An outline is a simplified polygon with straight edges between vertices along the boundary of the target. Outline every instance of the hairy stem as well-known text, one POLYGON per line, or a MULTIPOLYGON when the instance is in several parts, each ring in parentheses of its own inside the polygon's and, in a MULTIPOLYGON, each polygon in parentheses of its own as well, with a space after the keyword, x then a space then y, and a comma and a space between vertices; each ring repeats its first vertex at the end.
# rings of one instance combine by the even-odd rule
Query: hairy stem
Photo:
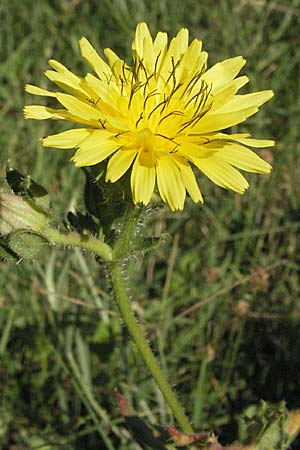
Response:
POLYGON ((121 268, 119 262, 114 261, 109 264, 109 268, 114 292, 123 319, 128 329, 130 334, 136 345, 144 361, 158 386, 163 394, 166 401, 178 422, 183 432, 188 433, 192 433, 193 431, 188 419, 163 374, 137 321, 131 308, 129 299, 127 295, 121 268))
POLYGON ((96 238, 89 236, 85 237, 76 232, 63 232, 52 228, 48 228, 43 231, 43 235, 48 239, 50 243, 55 244, 77 247, 85 249, 90 251, 94 253, 99 256, 106 261, 110 261, 112 258, 112 250, 110 246, 96 238))

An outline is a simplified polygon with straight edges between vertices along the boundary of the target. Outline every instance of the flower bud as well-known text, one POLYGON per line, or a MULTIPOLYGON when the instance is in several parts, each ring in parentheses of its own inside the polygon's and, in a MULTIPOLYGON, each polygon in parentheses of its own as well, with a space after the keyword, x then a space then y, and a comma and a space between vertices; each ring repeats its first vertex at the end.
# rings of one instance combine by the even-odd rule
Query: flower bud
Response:
POLYGON ((33 202, 23 197, 17 195, 5 193, 0 193, 0 235, 5 235, 15 230, 26 229, 38 232, 42 232, 45 228, 49 220, 49 216, 39 208, 35 206, 33 202))

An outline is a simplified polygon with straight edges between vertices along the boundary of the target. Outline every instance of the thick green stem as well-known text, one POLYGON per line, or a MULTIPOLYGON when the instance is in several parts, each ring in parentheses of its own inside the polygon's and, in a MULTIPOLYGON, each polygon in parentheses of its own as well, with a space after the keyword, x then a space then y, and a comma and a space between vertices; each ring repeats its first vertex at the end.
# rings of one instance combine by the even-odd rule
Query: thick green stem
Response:
POLYGON ((93 237, 89 236, 85 237, 75 232, 62 232, 58 230, 52 228, 48 228, 43 231, 43 235, 48 239, 50 243, 64 245, 68 246, 68 245, 85 249, 90 251, 96 254, 102 258, 106 261, 110 261, 112 258, 112 250, 110 246, 93 237))
POLYGON ((109 265, 114 293, 120 310, 125 323, 144 361, 151 373, 153 377, 164 396, 167 403, 171 409, 183 432, 188 433, 192 433, 193 431, 189 422, 181 406, 175 396, 161 370, 153 354, 147 341, 142 332, 132 311, 129 299, 127 295, 122 274, 122 270, 119 262, 113 260, 109 265))

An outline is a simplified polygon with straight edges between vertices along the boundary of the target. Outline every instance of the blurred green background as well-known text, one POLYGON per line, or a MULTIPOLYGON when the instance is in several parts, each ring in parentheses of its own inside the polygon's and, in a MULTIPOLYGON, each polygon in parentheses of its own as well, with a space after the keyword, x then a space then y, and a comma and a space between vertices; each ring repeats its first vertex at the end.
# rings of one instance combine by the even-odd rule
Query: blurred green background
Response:
MULTIPOLYGON (((43 75, 49 58, 56 58, 78 74, 86 74, 87 67, 80 57, 78 39, 85 35, 100 53, 102 48, 110 47, 130 62, 132 38, 137 21, 147 21, 153 34, 162 29, 173 36, 181 26, 189 27, 191 38, 200 38, 209 54, 209 64, 241 54, 248 60, 244 71, 251 79, 243 93, 272 88, 276 95, 259 113, 238 128, 258 138, 277 139, 273 152, 264 151, 262 156, 274 165, 271 176, 246 175, 251 187, 243 198, 216 187, 199 174, 199 182, 205 197, 205 205, 195 205, 188 201, 183 213, 171 213, 166 209, 149 216, 145 225, 148 236, 169 233, 173 238, 158 249, 131 261, 128 279, 134 309, 167 374, 196 429, 214 431, 223 444, 237 440, 236 418, 244 408, 262 398, 270 402, 286 400, 288 408, 300 408, 299 372, 300 368, 300 279, 299 237, 300 229, 300 156, 299 131, 300 109, 300 1, 232 0, 203 1, 187 0, 41 0, 37 3, 27 0, 1 0, 0 5, 0 106, 1 110, 0 159, 3 178, 5 161, 9 158, 12 166, 30 175, 50 191, 54 213, 63 222, 68 211, 82 208, 83 174, 68 161, 73 153, 41 148, 39 137, 64 130, 62 123, 25 121, 22 115, 23 106, 32 102, 31 96, 24 93, 25 82, 47 87, 51 85, 43 75)), ((171 420, 162 396, 154 384, 121 322, 109 288, 105 271, 91 255, 68 249, 53 248, 37 261, 16 263, 0 262, 0 448, 11 450, 38 449, 49 450, 140 449, 126 430, 114 397, 114 390, 117 386, 145 420, 163 425, 171 420)))

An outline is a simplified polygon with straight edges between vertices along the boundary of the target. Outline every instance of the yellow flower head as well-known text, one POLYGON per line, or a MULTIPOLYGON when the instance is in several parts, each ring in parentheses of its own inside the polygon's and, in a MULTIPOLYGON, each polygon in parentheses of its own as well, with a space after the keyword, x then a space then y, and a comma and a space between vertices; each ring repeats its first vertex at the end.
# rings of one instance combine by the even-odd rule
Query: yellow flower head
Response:
POLYGON ((85 126, 47 137, 42 140, 44 147, 77 148, 72 160, 79 167, 95 165, 108 158, 106 181, 116 182, 131 167, 131 189, 134 203, 148 204, 156 184, 162 200, 167 203, 171 210, 183 209, 187 191, 194 202, 203 201, 191 164, 195 166, 216 184, 242 194, 249 184, 236 168, 251 172, 270 173, 271 166, 246 147, 265 147, 273 145, 273 141, 252 139, 249 134, 224 134, 222 130, 240 123, 258 111, 259 106, 274 96, 271 90, 237 96, 237 91, 248 82, 247 76, 236 77, 246 61, 241 57, 230 58, 217 64, 207 70, 207 53, 202 50, 201 42, 196 39, 189 45, 187 29, 181 29, 168 45, 167 33, 159 32, 153 41, 146 23, 138 23, 132 47, 134 63, 131 68, 110 49, 103 50, 107 61, 102 59, 88 41, 82 37, 79 43, 82 55, 95 73, 88 73, 84 78, 78 77, 57 61, 50 59, 49 64, 55 70, 46 70, 45 75, 67 93, 49 91, 28 84, 25 91, 37 95, 55 97, 63 108, 57 109, 33 105, 24 108, 25 118, 64 120, 85 126))

